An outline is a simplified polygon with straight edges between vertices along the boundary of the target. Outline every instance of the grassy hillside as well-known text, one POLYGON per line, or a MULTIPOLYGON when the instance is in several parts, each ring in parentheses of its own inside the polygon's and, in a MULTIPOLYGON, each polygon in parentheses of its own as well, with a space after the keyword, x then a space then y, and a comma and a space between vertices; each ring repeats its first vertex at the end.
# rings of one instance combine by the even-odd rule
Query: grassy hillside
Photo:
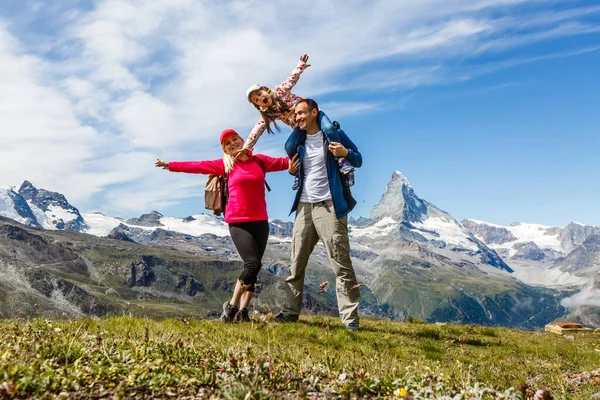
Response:
POLYGON ((263 315, 255 315, 253 323, 225 325, 217 321, 183 319, 158 321, 124 317, 101 319, 86 318, 64 322, 39 319, 26 322, 11 320, 0 321, 0 398, 5 397, 134 398, 209 398, 345 398, 368 397, 429 398, 462 395, 454 398, 522 398, 521 390, 530 395, 545 386, 554 398, 588 398, 600 390, 599 382, 568 380, 569 376, 600 367, 600 335, 596 333, 582 334, 571 339, 553 334, 517 331, 512 329, 451 325, 442 326, 363 319, 361 332, 347 332, 337 319, 322 317, 304 317, 296 324, 276 324, 263 315))

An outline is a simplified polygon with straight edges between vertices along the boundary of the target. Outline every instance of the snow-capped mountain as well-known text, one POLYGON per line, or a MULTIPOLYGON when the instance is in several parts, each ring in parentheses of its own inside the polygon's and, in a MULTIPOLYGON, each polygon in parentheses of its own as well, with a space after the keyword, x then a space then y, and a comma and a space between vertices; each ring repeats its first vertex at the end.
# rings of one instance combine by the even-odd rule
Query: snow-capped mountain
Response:
POLYGON ((600 227, 588 226, 575 222, 569 224, 563 228, 526 223, 514 223, 509 226, 503 226, 470 219, 462 222, 475 236, 497 251, 515 272, 516 276, 523 281, 533 285, 552 286, 565 286, 569 287, 585 285, 589 280, 589 276, 600 270, 600 262, 592 262, 593 257, 592 244, 587 241, 600 234, 600 227))
POLYGON ((9 218, 26 225, 39 228, 41 227, 28 204, 22 196, 10 187, 0 187, 0 215, 9 218))
POLYGON ((586 277, 594 277, 600 270, 600 235, 594 234, 585 239, 583 243, 567 255, 566 257, 558 259, 554 264, 552 268, 567 272, 573 273, 579 276, 586 277))
MULTIPOLYGON (((451 321, 525 327, 537 327, 562 314, 564 310, 555 291, 532 287, 516 280, 511 269, 496 252, 470 232, 449 214, 417 196, 408 179, 401 172, 395 171, 379 203, 373 208, 370 218, 353 219, 349 227, 351 243, 350 256, 375 314, 401 319, 411 315, 433 321, 451 321)), ((107 252, 118 251, 134 242, 151 247, 139 250, 146 269, 150 271, 155 262, 152 255, 158 249, 179 250, 182 254, 206 256, 210 259, 223 261, 238 260, 238 255, 229 237, 228 225, 222 219, 209 214, 198 214, 183 218, 167 217, 156 211, 126 220, 95 213, 81 215, 59 194, 37 189, 27 181, 22 187, 19 194, 41 226, 53 229, 75 226, 87 234, 121 240, 123 243, 82 235, 81 241, 106 246, 107 252), (56 223, 48 223, 48 217, 57 218, 56 223)), ((271 239, 263 260, 266 281, 286 275, 290 264, 290 244, 291 222, 272 220, 271 225, 271 239)), ((332 279, 326 248, 319 244, 310 258, 311 267, 307 277, 308 285, 319 286, 325 279, 332 279)), ((130 262, 120 266, 124 271, 133 269, 130 262)), ((171 258, 185 257, 169 253, 171 258)), ((11 215, 18 214, 12 206, 11 215)), ((172 266, 180 265, 178 261, 173 261, 172 266)), ((114 260, 122 260, 121 253, 114 260)))
POLYGON ((483 264, 512 273, 511 268, 491 249, 487 245, 472 234, 448 213, 440 209, 433 204, 418 197, 408 179, 399 171, 395 171, 380 201, 372 210, 368 221, 364 221, 358 226, 352 228, 352 237, 363 241, 384 236, 402 238, 410 242, 415 242, 453 259, 483 264))
POLYGON ((26 180, 21 186, 18 193, 26 202, 35 217, 36 222, 44 228, 48 229, 69 230, 81 232, 87 229, 87 225, 77 209, 68 202, 64 195, 42 189, 38 189, 30 182, 26 180))
POLYGON ((151 232, 157 229, 172 231, 194 236, 199 236, 205 234, 212 234, 218 236, 229 236, 228 225, 224 222, 222 218, 207 214, 197 214, 184 218, 166 217, 155 210, 138 218, 133 218, 126 221, 120 218, 106 216, 101 213, 84 213, 83 216, 89 228, 83 232, 97 236, 107 236, 116 228, 121 225, 128 227, 133 227, 142 229, 151 232))
MULTIPOLYGON (((169 217, 162 214, 157 211, 151 211, 150 213, 144 214, 137 218, 131 218, 126 221, 117 217, 110 217, 98 212, 94 213, 84 213, 83 217, 88 227, 84 232, 90 234, 97 236, 109 236, 113 230, 120 226, 122 227, 137 228, 152 232, 158 229, 176 232, 193 236, 198 236, 206 234, 210 234, 222 237, 229 236, 229 230, 228 226, 221 217, 217 217, 211 214, 196 214, 183 218, 169 217)), ((277 238, 282 239, 290 238, 293 226, 292 222, 274 219, 270 221, 270 235, 277 238)))
POLYGON ((594 234, 600 234, 600 227, 587 226, 579 223, 573 222, 563 228, 517 222, 507 226, 498 225, 471 219, 460 221, 464 226, 478 238, 494 249, 506 259, 521 259, 552 262, 561 257, 565 256, 582 244, 589 237, 594 234))

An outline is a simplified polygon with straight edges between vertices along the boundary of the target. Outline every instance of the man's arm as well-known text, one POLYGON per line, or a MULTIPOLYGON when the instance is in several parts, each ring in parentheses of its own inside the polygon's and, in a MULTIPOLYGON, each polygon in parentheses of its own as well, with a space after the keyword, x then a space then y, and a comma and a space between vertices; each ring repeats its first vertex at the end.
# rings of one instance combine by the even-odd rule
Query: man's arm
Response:
POLYGON ((350 163, 350 164, 356 168, 362 167, 362 155, 356 146, 345 133, 341 128, 338 132, 340 139, 340 143, 332 142, 329 146, 330 151, 336 156, 346 158, 350 163))

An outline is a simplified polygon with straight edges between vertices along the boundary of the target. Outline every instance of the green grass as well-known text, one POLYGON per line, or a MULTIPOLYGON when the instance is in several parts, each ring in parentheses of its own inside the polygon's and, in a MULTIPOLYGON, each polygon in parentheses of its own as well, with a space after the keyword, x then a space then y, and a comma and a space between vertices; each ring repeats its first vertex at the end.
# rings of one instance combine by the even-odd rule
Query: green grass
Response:
POLYGON ((464 398, 492 398, 492 388, 509 398, 521 398, 519 386, 526 383, 534 389, 547 388, 554 398, 588 398, 600 390, 593 382, 576 386, 567 383, 566 376, 595 369, 600 366, 600 334, 581 334, 570 340, 554 334, 475 326, 415 324, 363 319, 360 332, 348 332, 337 319, 325 317, 304 317, 296 324, 275 324, 263 316, 254 316, 254 323, 225 325, 218 321, 169 319, 161 321, 123 317, 100 319, 85 318, 66 322, 38 319, 26 322, 13 320, 0 321, 0 396, 49 398, 76 395, 80 398, 104 397, 129 398, 167 397, 171 395, 226 398, 262 398, 391 397, 406 393, 415 397, 453 395, 465 392, 464 398))

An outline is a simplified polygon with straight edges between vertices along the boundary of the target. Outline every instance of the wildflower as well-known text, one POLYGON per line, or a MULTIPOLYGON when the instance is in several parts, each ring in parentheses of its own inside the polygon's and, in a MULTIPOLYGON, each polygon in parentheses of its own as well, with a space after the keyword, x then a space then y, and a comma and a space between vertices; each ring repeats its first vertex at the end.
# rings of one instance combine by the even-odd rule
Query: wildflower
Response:
POLYGON ((394 392, 394 396, 397 398, 402 398, 406 396, 407 394, 407 392, 405 388, 403 386, 402 388, 396 389, 394 392))
POLYGON ((329 282, 327 281, 325 281, 321 283, 319 289, 319 293, 323 293, 325 289, 328 286, 329 282))

